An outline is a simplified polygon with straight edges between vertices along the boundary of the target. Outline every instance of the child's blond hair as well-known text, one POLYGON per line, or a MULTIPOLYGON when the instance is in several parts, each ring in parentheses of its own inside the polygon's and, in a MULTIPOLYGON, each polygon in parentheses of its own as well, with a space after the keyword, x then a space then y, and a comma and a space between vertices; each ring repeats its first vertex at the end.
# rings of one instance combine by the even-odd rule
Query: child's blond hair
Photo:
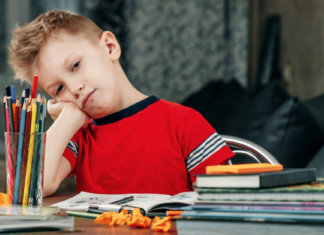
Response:
POLYGON ((40 15, 34 20, 20 27, 16 27, 13 31, 13 38, 9 47, 9 62, 15 74, 15 78, 23 81, 27 81, 31 82, 33 74, 32 75, 32 70, 42 46, 50 36, 52 33, 56 33, 61 30, 75 35, 80 34, 91 41, 96 41, 93 39, 99 39, 103 31, 91 20, 84 16, 70 12, 58 10, 53 10, 40 15))

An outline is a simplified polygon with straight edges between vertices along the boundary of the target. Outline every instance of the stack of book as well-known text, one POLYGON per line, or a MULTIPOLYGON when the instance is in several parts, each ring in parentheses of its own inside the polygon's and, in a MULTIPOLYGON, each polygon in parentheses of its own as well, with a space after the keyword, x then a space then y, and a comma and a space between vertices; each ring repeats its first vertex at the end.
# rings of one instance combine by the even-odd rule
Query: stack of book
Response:
MULTIPOLYGON (((259 222, 302 223, 315 223, 323 229, 324 215, 324 180, 316 179, 316 170, 308 168, 300 169, 283 169, 279 167, 273 171, 252 170, 245 173, 244 170, 240 170, 240 165, 236 166, 223 166, 227 171, 213 172, 197 176, 197 188, 198 198, 194 205, 181 208, 185 210, 177 222, 178 232, 182 232, 187 231, 189 221, 196 228, 202 227, 209 228, 213 227, 207 223, 215 225, 219 221, 227 222, 240 221, 259 222)), ((267 167, 263 164, 259 166, 267 167)))

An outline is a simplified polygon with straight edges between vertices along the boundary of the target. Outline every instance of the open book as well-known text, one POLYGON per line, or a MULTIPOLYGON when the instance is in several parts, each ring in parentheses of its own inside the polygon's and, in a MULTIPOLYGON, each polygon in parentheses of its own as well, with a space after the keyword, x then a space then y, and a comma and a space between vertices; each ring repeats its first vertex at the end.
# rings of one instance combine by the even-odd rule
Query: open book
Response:
POLYGON ((163 212, 167 210, 174 210, 186 205, 192 205, 196 200, 198 196, 196 192, 185 192, 174 195, 173 196, 164 194, 97 194, 85 192, 82 192, 71 198, 53 205, 62 209, 67 210, 87 211, 91 205, 96 204, 102 206, 108 206, 117 201, 127 197, 133 196, 133 200, 120 204, 114 204, 114 207, 118 207, 120 209, 127 208, 125 209, 133 208, 137 207, 142 209, 145 213, 158 212, 163 212))

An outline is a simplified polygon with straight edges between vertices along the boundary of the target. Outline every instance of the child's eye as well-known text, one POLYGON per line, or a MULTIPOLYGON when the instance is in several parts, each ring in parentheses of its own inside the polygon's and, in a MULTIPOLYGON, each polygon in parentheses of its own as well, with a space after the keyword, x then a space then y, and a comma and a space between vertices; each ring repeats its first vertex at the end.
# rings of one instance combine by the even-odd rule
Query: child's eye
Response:
POLYGON ((58 95, 60 93, 64 86, 62 85, 60 85, 57 89, 55 93, 55 95, 58 95))
POLYGON ((78 68, 80 64, 80 61, 76 62, 75 64, 73 64, 72 68, 72 72, 78 68))

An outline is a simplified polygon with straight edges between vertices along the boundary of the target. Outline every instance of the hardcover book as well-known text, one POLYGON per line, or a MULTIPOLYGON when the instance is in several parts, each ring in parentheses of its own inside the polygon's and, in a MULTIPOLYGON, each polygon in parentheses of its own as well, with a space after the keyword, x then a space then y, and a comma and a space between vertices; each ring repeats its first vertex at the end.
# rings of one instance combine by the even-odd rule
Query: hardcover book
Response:
POLYGON ((236 174, 255 173, 268 172, 279 171, 283 170, 283 165, 279 164, 261 163, 247 163, 245 164, 222 165, 211 165, 206 167, 206 174, 236 174))
POLYGON ((239 221, 262 222, 268 221, 269 222, 287 222, 291 223, 292 222, 319 223, 323 224, 324 220, 324 214, 316 213, 309 214, 303 213, 305 214, 297 213, 278 213, 256 212, 248 212, 240 211, 242 212, 234 211, 233 212, 227 211, 228 212, 220 211, 199 211, 186 211, 180 215, 182 219, 188 219, 195 220, 193 219, 208 220, 216 220, 239 221))
MULTIPOLYGON (((200 216, 189 217, 177 220, 176 221, 177 233, 180 235, 186 235, 201 234, 205 235, 226 234, 246 234, 250 235, 269 234, 283 235, 288 234, 295 234, 293 235, 302 234, 322 234, 324 227, 323 222, 313 223, 314 222, 306 223, 301 223, 298 221, 304 221, 302 216, 297 218, 298 223, 288 217, 283 218, 284 224, 280 216, 274 217, 270 217, 258 215, 253 218, 249 217, 247 221, 251 221, 246 223, 246 218, 243 216, 239 217, 239 216, 232 217, 225 214, 219 214, 214 216, 209 216, 207 220, 206 217, 200 216)), ((307 222, 312 219, 306 217, 307 222)), ((318 218, 314 218, 317 222, 318 218)))
POLYGON ((324 180, 319 180, 319 181, 309 184, 294 185, 281 187, 277 187, 264 189, 236 189, 214 188, 201 188, 197 189, 198 197, 198 201, 263 201, 305 201, 312 202, 310 201, 324 202, 324 180))
POLYGON ((316 168, 297 168, 295 169, 285 169, 281 171, 268 172, 253 174, 215 174, 211 175, 207 174, 197 175, 197 182, 196 186, 199 187, 224 188, 263 188, 276 187, 290 185, 311 183, 316 181, 316 168))

